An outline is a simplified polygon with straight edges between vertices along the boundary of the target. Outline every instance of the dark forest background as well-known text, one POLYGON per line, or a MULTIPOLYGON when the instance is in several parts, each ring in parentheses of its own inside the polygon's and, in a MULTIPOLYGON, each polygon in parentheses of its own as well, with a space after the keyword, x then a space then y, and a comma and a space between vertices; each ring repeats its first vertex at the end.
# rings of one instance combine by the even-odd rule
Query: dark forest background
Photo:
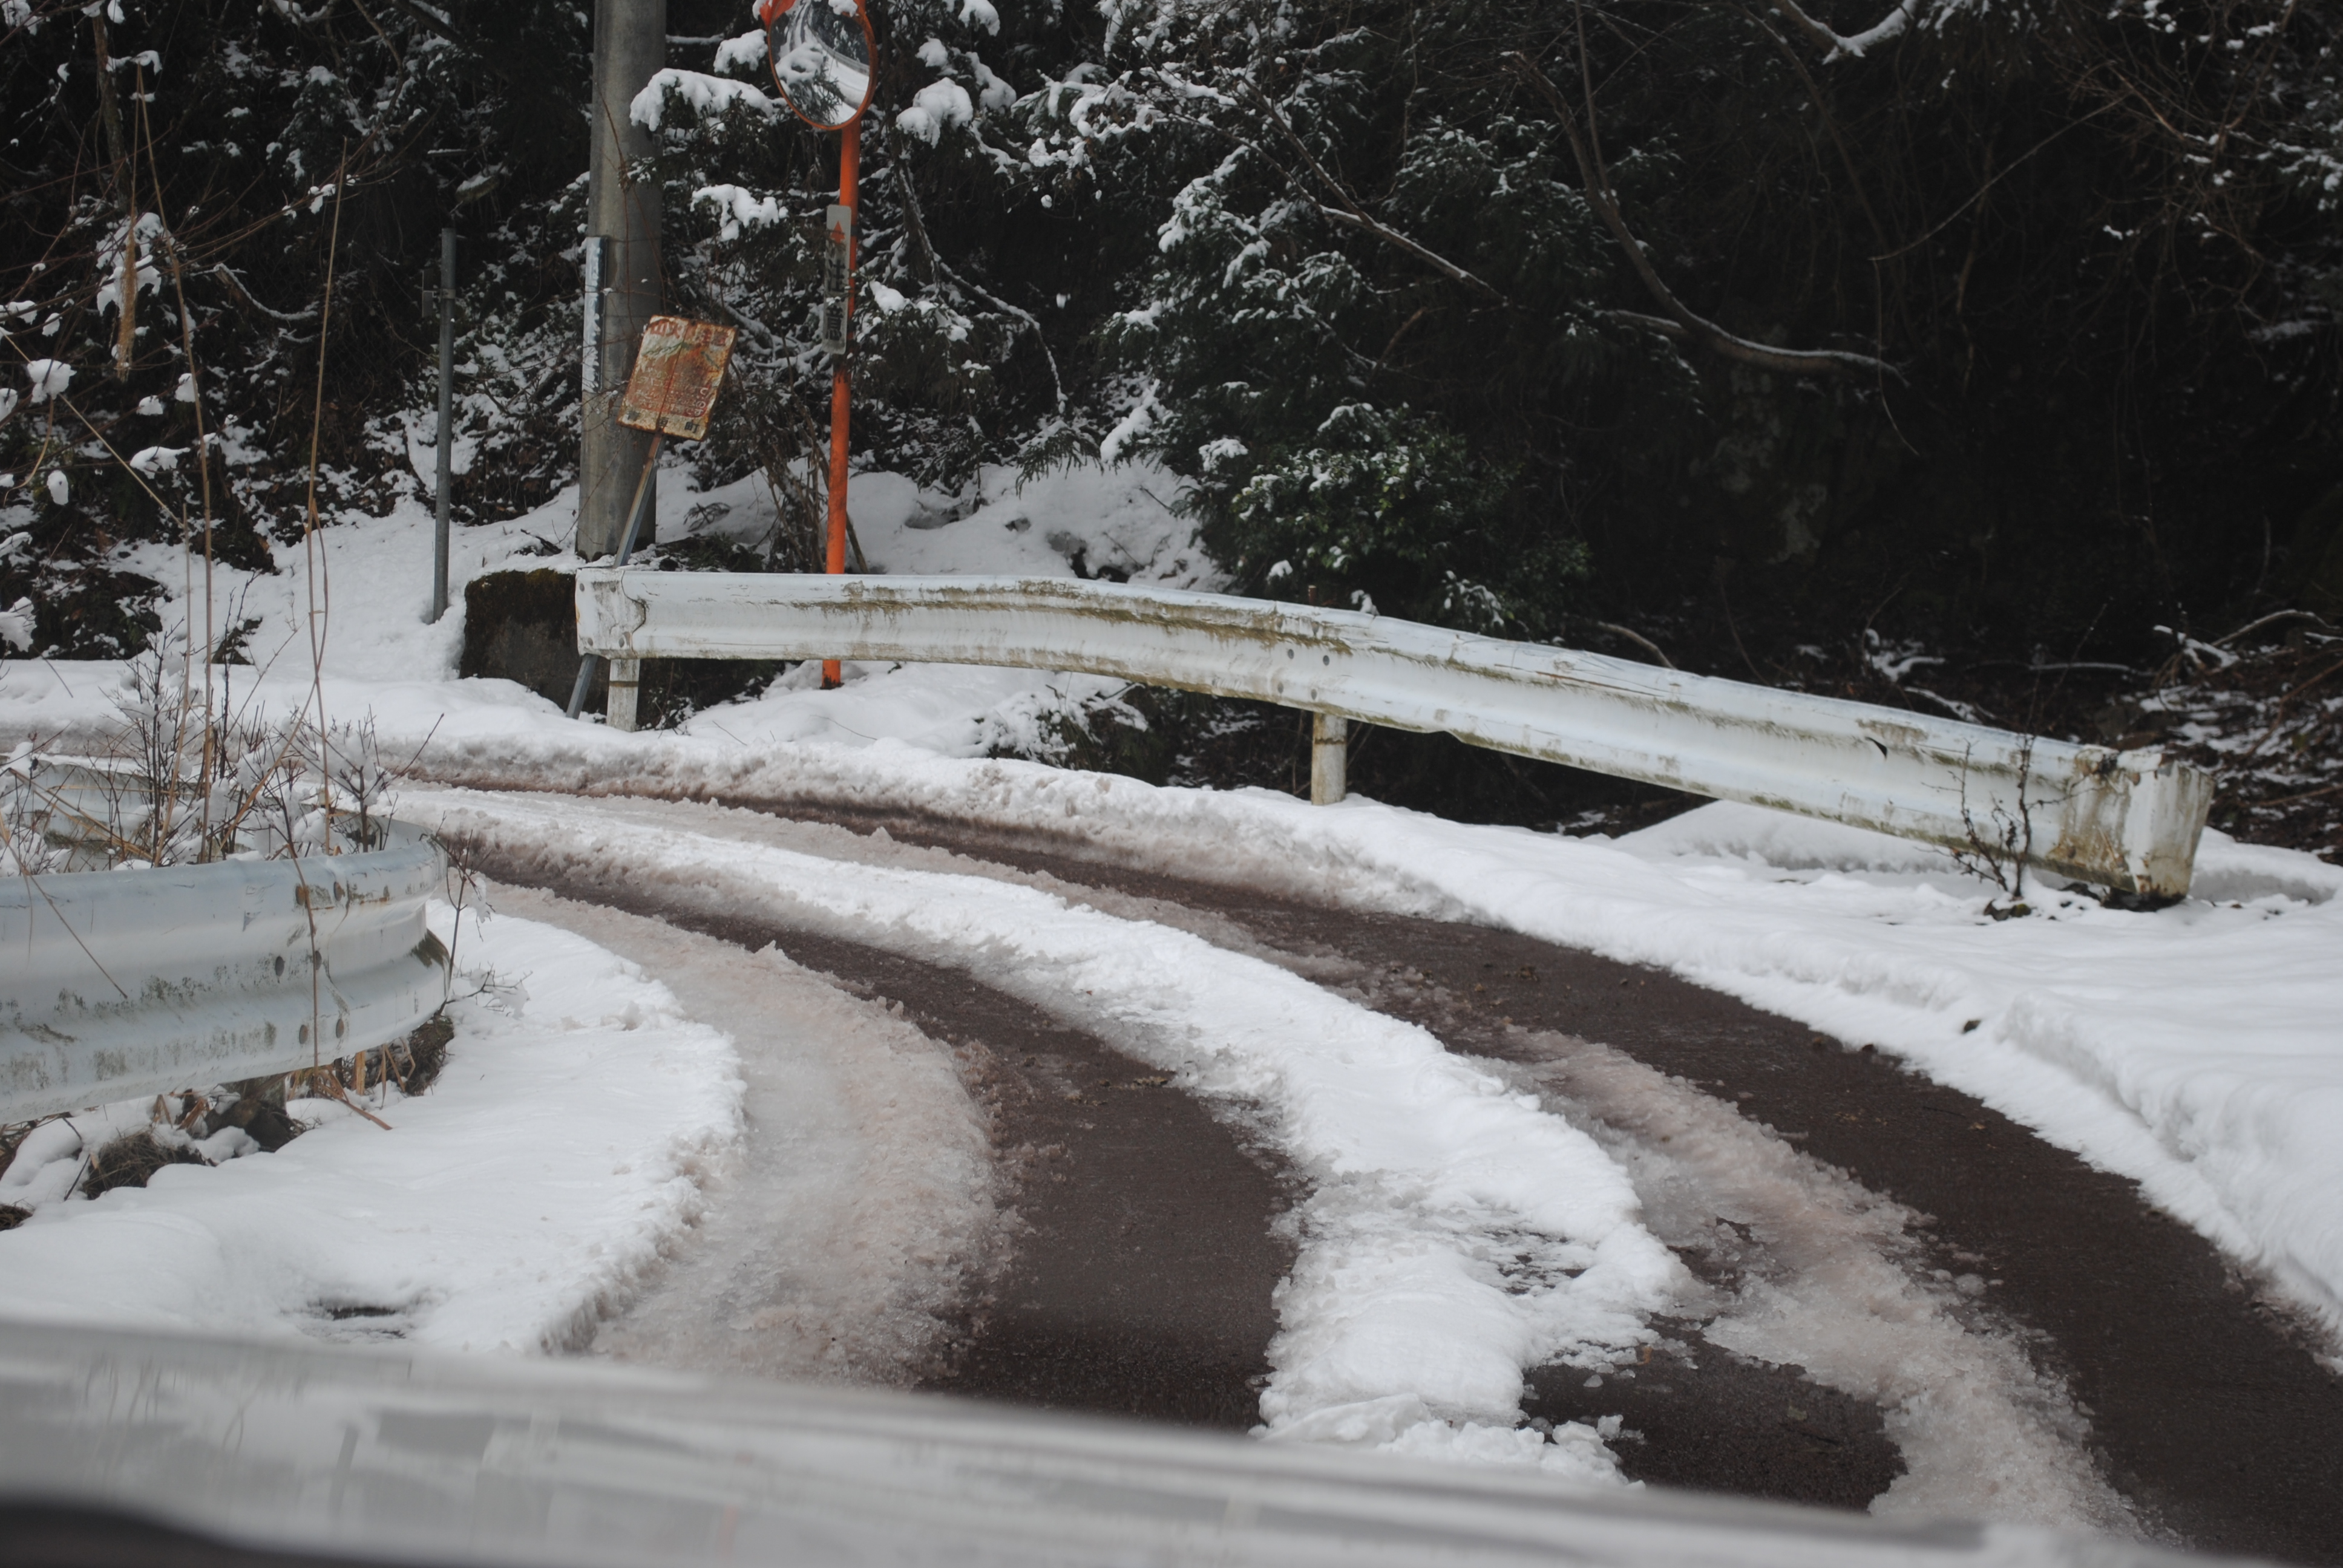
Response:
MULTIPOLYGON (((2335 10, 2289 0, 1837 0, 1808 12, 1791 0, 1108 0, 1107 5, 915 0, 873 5, 883 64, 865 152, 858 459, 952 487, 980 465, 1151 456, 1183 477, 1182 504, 1245 593, 1312 600, 2099 740, 2187 744, 2231 769, 2227 825, 2331 848, 2343 799, 2327 638, 2343 607, 2343 106, 2335 10)), ((460 518, 512 516, 574 477, 589 10, 524 0, 7 1, 0 8, 2 377, 0 604, 31 601, 36 653, 118 657, 154 632, 153 590, 114 559, 124 539, 184 534, 207 503, 220 555, 265 566, 261 546, 414 487, 436 327, 417 297, 445 224, 463 233, 459 401, 478 453, 457 494, 460 518), (73 365, 65 397, 31 401, 22 362, 73 365)), ((705 80, 765 81, 740 0, 669 0, 672 85, 658 116, 670 305, 742 327, 739 379, 699 460, 715 480, 787 463, 821 437, 828 368, 813 342, 817 224, 834 178, 834 142, 705 80)), ((1361 787, 1466 814, 1562 822, 1636 802, 1429 739, 1363 740, 1361 787)), ((1293 764, 1283 719, 1236 725, 1166 697, 1149 747, 1101 745, 1095 761, 1262 779, 1293 764)))

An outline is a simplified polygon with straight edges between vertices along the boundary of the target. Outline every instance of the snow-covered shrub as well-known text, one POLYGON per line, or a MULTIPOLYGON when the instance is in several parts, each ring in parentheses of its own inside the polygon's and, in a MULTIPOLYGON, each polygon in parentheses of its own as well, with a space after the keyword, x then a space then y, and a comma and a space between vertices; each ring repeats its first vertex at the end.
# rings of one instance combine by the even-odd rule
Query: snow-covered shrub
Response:
POLYGON ((238 858, 290 859, 380 847, 385 799, 397 774, 382 757, 370 717, 321 727, 307 709, 273 714, 232 709, 226 692, 206 692, 203 675, 166 656, 148 654, 130 662, 114 700, 121 719, 92 754, 62 755, 25 740, 0 766, 0 874, 137 869, 238 858))

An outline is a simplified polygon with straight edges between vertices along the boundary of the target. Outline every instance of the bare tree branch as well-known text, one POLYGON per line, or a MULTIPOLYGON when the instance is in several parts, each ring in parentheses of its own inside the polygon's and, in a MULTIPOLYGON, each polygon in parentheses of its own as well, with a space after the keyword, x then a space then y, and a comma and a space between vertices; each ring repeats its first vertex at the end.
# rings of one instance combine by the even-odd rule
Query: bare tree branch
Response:
POLYGON ((1890 245, 1883 223, 1873 206, 1837 121, 1814 76, 1787 40, 1755 13, 1734 0, 1735 6, 1775 45, 1804 85, 1835 148, 1850 185, 1868 221, 1876 243, 1884 251, 1890 245))
POLYGON ((1586 198, 1611 232, 1647 290, 1665 313, 1665 320, 1624 311, 1610 313, 1617 318, 1694 341, 1725 357, 1782 373, 1805 376, 1824 375, 1868 383, 1885 374, 1902 375, 1895 367, 1871 356, 1845 351, 1778 348, 1738 337, 1685 307, 1662 279, 1623 216, 1602 166, 1580 133, 1574 113, 1550 79, 1524 55, 1516 50, 1506 56, 1554 107, 1580 169, 1586 198))
POLYGON ((1916 239, 1898 248, 1867 258, 1875 263, 1897 259, 1931 239, 1984 197, 1999 182, 2056 140, 2116 106, 2119 100, 2110 99, 2093 110, 2060 126, 2006 166, 1991 174, 1968 198, 1916 239))
POLYGON ((1626 627, 1607 621, 1594 620, 1589 623, 1598 628, 1623 638, 1638 645, 1652 654, 1663 667, 1673 670, 1677 668, 1656 643, 1626 627))
POLYGON ((461 39, 447 19, 412 0, 388 0, 394 7, 427 30, 452 43, 462 44, 461 39))
POLYGON ((1467 269, 1450 261, 1401 232, 1386 226, 1362 213, 1327 206, 1318 203, 1322 215, 1331 220, 1368 233, 1419 259, 1454 280, 1478 289, 1501 305, 1511 303, 1505 295, 1467 269))
POLYGON ((1501 305, 1512 304, 1503 293, 1466 268, 1444 257, 1401 232, 1386 226, 1369 215, 1341 182, 1326 171, 1261 89, 1249 81, 1244 84, 1258 106, 1318 178, 1342 204, 1341 208, 1332 207, 1303 192, 1325 217, 1373 235, 1433 267, 1453 280, 1475 288, 1501 305))
POLYGON ((1904 35, 1928 0, 1901 0, 1885 17, 1865 30, 1852 35, 1841 35, 1801 8, 1794 0, 1770 0, 1775 8, 1812 42, 1827 51, 1825 61, 1843 55, 1864 56, 1871 48, 1904 35))

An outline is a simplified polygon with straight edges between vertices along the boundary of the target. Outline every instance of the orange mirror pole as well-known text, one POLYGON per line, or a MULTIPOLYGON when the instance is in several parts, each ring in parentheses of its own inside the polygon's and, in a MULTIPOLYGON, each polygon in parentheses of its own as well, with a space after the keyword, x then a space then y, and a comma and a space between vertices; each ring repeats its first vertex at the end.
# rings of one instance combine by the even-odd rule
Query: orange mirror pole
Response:
MULTIPOLYGON (((846 568, 848 516, 850 388, 849 357, 842 352, 837 357, 833 374, 830 461, 828 491, 827 574, 842 575, 846 568)), ((850 333, 852 258, 860 237, 853 232, 859 174, 860 116, 842 128, 839 205, 848 213, 847 283, 840 335, 850 333)), ((823 688, 833 689, 843 683, 840 659, 832 658, 823 661, 823 688)))

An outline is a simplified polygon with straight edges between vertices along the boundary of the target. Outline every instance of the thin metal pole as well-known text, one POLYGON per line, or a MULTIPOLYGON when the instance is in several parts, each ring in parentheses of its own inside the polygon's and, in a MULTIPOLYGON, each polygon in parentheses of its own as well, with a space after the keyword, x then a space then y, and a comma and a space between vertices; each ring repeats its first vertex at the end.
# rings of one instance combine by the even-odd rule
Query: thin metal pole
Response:
MULTIPOLYGON (((654 436, 629 509, 629 519, 614 565, 625 567, 639 538, 655 467, 665 439, 663 432, 654 436)), ((601 658, 596 654, 584 655, 567 710, 568 718, 577 719, 581 711, 601 658)))
POLYGON ((437 296, 440 307, 433 588, 429 620, 436 624, 448 607, 449 528, 452 471, 452 393, 454 317, 453 295, 458 238, 453 228, 443 228, 437 296))
MULTIPOLYGON (((831 418, 831 443, 828 499, 827 574, 842 575, 845 570, 847 540, 850 388, 848 356, 840 354, 834 367, 831 418)), ((858 205, 860 118, 842 128, 839 204, 852 212, 858 205)), ((849 230, 847 293, 843 308, 847 327, 850 333, 853 255, 860 239, 858 222, 849 230)), ((843 682, 840 659, 830 658, 823 662, 823 687, 835 688, 843 682)))

